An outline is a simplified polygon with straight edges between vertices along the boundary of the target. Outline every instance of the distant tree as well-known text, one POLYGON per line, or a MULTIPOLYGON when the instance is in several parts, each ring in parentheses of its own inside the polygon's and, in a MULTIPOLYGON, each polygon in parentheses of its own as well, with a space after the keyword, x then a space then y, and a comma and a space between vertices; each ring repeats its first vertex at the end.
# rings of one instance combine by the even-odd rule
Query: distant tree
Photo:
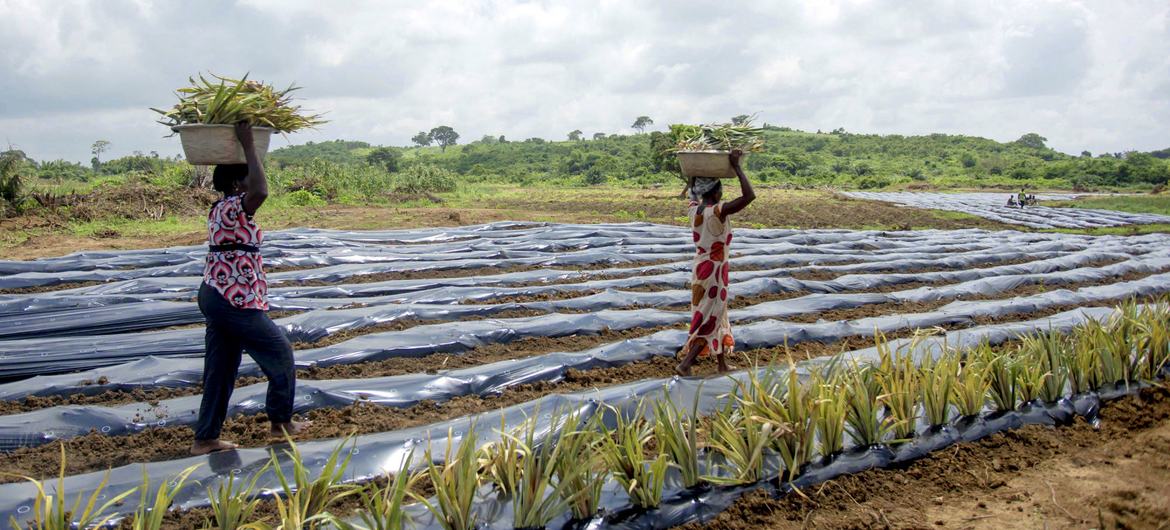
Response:
POLYGON ((84 181, 88 179, 91 170, 80 164, 63 160, 56 160, 42 162, 37 169, 37 174, 39 178, 51 180, 67 180, 84 181))
POLYGON ((742 125, 748 122, 751 118, 751 116, 746 114, 741 114, 731 118, 731 123, 735 125, 742 125))
POLYGON ((646 116, 638 116, 632 125, 632 128, 636 129, 640 133, 644 132, 645 128, 650 125, 654 123, 650 117, 646 116))
POLYGON ((568 134, 568 141, 581 141, 583 138, 583 132, 580 130, 574 130, 568 134))
POLYGON ((669 150, 674 147, 676 142, 671 135, 663 132, 654 131, 649 134, 649 142, 651 162, 653 169, 657 172, 662 172, 677 173, 681 176, 681 170, 678 164, 677 157, 669 150))
POLYGON ((487 145, 499 143, 496 136, 484 134, 479 141, 479 143, 487 145))
POLYGON ((456 144, 459 137, 459 135, 451 126, 442 125, 432 129, 429 134, 433 141, 437 143, 443 151, 449 146, 456 144))
POLYGON ((606 183, 608 179, 607 176, 599 171, 591 171, 586 174, 584 178, 585 184, 591 186, 598 186, 606 183))
POLYGON ((101 164, 100 156, 108 150, 111 144, 108 140, 96 140, 91 147, 91 151, 94 156, 91 160, 94 169, 97 170, 101 164))
POLYGON ((1167 149, 1163 149, 1155 151, 1151 151, 1150 154, 1154 157, 1160 159, 1170 159, 1170 148, 1165 148, 1167 149))
POLYGON ((498 143, 504 144, 502 143, 508 143, 507 139, 506 139, 505 135, 500 135, 498 138, 498 143))
POLYGON ((420 147, 430 146, 433 142, 431 135, 424 131, 421 131, 412 137, 412 142, 420 147))
POLYGON ((1092 156, 1091 152, 1087 150, 1083 150, 1080 155, 1082 157, 1087 158, 1091 158, 1092 156))
POLYGON ((383 167, 388 172, 397 172, 399 168, 399 164, 402 154, 396 149, 385 147, 380 147, 372 150, 366 157, 366 162, 371 165, 383 167))
POLYGON ((977 160, 975 156, 968 152, 964 152, 960 157, 960 161, 965 168, 972 168, 977 164, 977 160))
POLYGON ((597 132, 592 135, 592 139, 595 140, 600 140, 605 138, 606 134, 601 132, 597 132))
POLYGON ((1166 184, 1170 179, 1170 167, 1148 153, 1134 152, 1127 152, 1125 156, 1125 161, 1121 168, 1122 177, 1131 182, 1136 181, 1157 185, 1166 184))
POLYGON ((1021 136, 1015 143, 1024 147, 1036 149, 1046 149, 1047 147, 1045 143, 1048 139, 1036 133, 1028 133, 1021 136))

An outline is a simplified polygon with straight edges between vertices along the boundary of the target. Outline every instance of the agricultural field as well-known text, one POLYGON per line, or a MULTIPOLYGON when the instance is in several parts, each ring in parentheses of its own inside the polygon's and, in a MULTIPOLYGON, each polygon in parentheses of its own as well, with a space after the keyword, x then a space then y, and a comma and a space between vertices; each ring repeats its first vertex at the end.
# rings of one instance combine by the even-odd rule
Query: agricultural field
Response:
POLYGON ((743 2, 720 9, 688 2, 198 2, 0 1, 5 60, 0 153, 0 526, 16 530, 404 530, 1124 529, 1170 528, 1170 164, 1168 2, 790 2, 743 2))
POLYGON ((912 207, 938 209, 963 213, 1003 223, 1041 229, 1093 229, 1170 223, 1170 216, 1142 211, 1140 207, 1150 203, 1150 197, 1124 197, 1120 199, 1109 197, 1089 197, 1089 201, 1069 202, 1080 197, 1066 194, 1042 194, 1036 197, 1037 205, 1008 206, 1003 194, 985 193, 845 192, 847 196, 860 199, 883 201, 912 207), (1128 204, 1139 206, 1138 211, 1119 211, 1108 208, 1128 204), (1072 208, 1051 207, 1046 204, 1059 204, 1063 198, 1063 204, 1077 206, 1072 208), (1107 208, 1089 208, 1087 204, 1102 204, 1107 208))
MULTIPOLYGON (((811 192, 772 191, 744 214, 732 244, 731 303, 738 372, 720 376, 706 360, 686 379, 674 375, 675 354, 691 325, 689 275, 694 250, 688 228, 678 226, 676 190, 494 192, 403 211, 432 213, 404 222, 392 208, 351 209, 352 218, 324 213, 320 227, 273 230, 264 243, 274 317, 295 345, 298 370, 297 413, 314 424, 293 442, 270 439, 263 411, 264 375, 245 358, 224 436, 243 448, 200 458, 186 455, 199 399, 204 329, 194 302, 204 249, 195 232, 179 246, 84 252, 39 251, 40 260, 0 262, 0 515, 26 521, 42 511, 36 486, 108 502, 148 481, 149 500, 135 492, 103 510, 129 524, 161 493, 178 508, 164 517, 167 528, 218 526, 225 505, 251 507, 252 519, 275 525, 315 515, 321 524, 371 526, 370 513, 397 513, 422 528, 465 527, 471 520, 495 528, 579 525, 621 528, 707 524, 723 527, 986 526, 1157 526, 1168 512, 1163 449, 1170 443, 1170 393, 1162 382, 1170 349, 1165 293, 1170 290, 1170 235, 1069 233, 1016 230, 994 221, 811 192), (265 494, 253 505, 239 499, 242 490, 265 494), (856 206, 852 210, 820 213, 825 204, 856 206), (826 228, 777 228, 807 223, 819 218, 826 228)), ((316 224, 301 217, 283 226, 316 224)))

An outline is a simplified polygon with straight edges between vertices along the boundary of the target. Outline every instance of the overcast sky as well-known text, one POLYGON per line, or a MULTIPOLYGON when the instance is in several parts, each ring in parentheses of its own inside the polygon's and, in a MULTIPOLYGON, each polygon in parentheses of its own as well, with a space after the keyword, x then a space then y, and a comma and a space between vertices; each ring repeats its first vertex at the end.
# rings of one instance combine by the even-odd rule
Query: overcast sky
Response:
POLYGON ((1055 1, 922 0, 697 2, 674 0, 504 2, 256 0, 138 1, 0 0, 0 138, 36 158, 88 161, 93 140, 111 140, 111 156, 154 150, 166 156, 179 153, 178 143, 146 107, 173 104, 171 92, 197 71, 243 74, 279 85, 298 83, 305 107, 326 112, 331 122, 317 131, 289 135, 292 144, 340 138, 406 146, 412 134, 444 123, 457 129, 464 144, 485 134, 563 139, 568 131, 625 133, 637 115, 651 115, 658 130, 673 122, 726 121, 731 115, 759 112, 761 121, 813 131, 843 127, 852 132, 917 134, 943 132, 1010 140, 1036 131, 1065 153, 1170 148, 1170 4, 1167 0, 1055 1))

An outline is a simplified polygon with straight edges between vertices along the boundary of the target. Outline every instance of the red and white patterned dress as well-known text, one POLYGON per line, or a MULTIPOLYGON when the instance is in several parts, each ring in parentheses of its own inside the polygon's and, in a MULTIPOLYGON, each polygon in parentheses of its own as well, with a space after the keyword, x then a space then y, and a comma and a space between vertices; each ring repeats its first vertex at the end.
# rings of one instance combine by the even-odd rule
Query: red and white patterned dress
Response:
MULTIPOLYGON (((220 252, 210 251, 207 255, 204 273, 204 282, 215 289, 236 308, 268 311, 267 294, 267 282, 260 253, 246 250, 230 250, 220 252)), ((263 240, 263 233, 243 208, 241 195, 232 195, 218 202, 211 209, 208 216, 208 235, 209 245, 245 245, 258 248, 263 240)))
POLYGON ((692 293, 691 308, 693 312, 688 341, 682 352, 685 356, 697 341, 705 345, 698 356, 704 357, 710 354, 731 354, 735 345, 728 317, 729 252, 732 236, 729 221, 722 220, 719 215, 724 203, 711 206, 691 201, 689 214, 696 248, 696 255, 691 279, 692 293))

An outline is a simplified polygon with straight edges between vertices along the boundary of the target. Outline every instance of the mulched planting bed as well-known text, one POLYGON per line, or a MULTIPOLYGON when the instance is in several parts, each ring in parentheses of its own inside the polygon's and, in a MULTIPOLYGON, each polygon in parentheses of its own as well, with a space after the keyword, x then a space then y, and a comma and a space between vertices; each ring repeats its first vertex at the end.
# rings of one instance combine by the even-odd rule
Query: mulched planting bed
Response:
POLYGON ((416 271, 397 271, 350 276, 339 280, 328 280, 318 279, 272 282, 273 287, 286 287, 331 286, 341 284, 359 284, 395 280, 403 280, 487 276, 536 270, 562 270, 568 272, 579 270, 595 270, 613 268, 630 268, 671 263, 676 260, 656 260, 615 264, 611 263, 601 263, 578 266, 523 265, 503 267, 453 268, 420 270, 416 271))
POLYGON ((0 289, 0 295, 17 294, 32 294, 64 290, 99 285, 107 282, 94 280, 92 281, 86 281, 59 283, 58 284, 29 287, 0 289))
MULTIPOLYGON (((399 359, 311 369, 299 374, 304 379, 326 379, 375 377, 441 369, 449 369, 506 359, 518 352, 531 352, 520 357, 555 351, 575 351, 606 343, 603 337, 620 337, 611 340, 645 335, 653 332, 638 328, 624 332, 606 332, 601 335, 550 339, 546 338, 524 339, 511 343, 486 346, 461 355, 438 354, 417 359, 399 359)), ((0 401, 0 416, 61 405, 116 404, 135 402, 150 402, 202 393, 200 387, 186 387, 125 391, 110 391, 90 396, 79 395, 26 398, 18 401, 0 401)), ((932 311, 956 300, 947 299, 938 301, 905 303, 894 302, 791 316, 785 320, 793 322, 806 322, 850 320, 895 313, 911 313, 932 311)), ((406 329, 414 326, 441 323, 435 320, 404 319, 369 327, 341 331, 313 343, 302 342, 294 343, 294 349, 316 348, 339 343, 357 336, 373 333, 406 329)), ((1075 284, 1034 284, 995 294, 963 297, 964 300, 1004 299, 1035 294, 1058 288, 1075 290, 1084 287, 1134 280, 1148 275, 1144 273, 1131 273, 1119 277, 1075 284)), ((731 308, 738 308, 765 302, 787 299, 808 294, 800 291, 731 299, 731 308)), ((1037 313, 1027 313, 1001 318, 977 318, 979 324, 1038 318, 1071 309, 1077 306, 1062 306, 1037 313)), ((798 354, 797 359, 839 353, 841 348, 828 352, 818 343, 803 343, 792 346, 794 352, 815 351, 819 354, 798 354)), ((546 313, 533 310, 510 310, 483 318, 506 318, 536 316, 546 313)), ((237 387, 264 381, 263 377, 244 377, 237 380, 237 387)), ((872 340, 847 338, 839 344, 859 343, 858 348, 871 345, 872 340)), ((916 288, 920 284, 904 284, 893 290, 916 288)), ((665 309, 686 310, 689 306, 673 306, 665 309)))
MULTIPOLYGON (((608 330, 596 335, 577 335, 562 337, 547 337, 525 338, 508 343, 489 344, 460 354, 434 354, 418 358, 401 357, 355 364, 343 364, 326 367, 314 367, 297 373, 300 380, 317 380, 378 377, 416 373, 433 373, 439 370, 460 368, 554 352, 583 350, 612 342, 649 335, 667 329, 685 329, 685 325, 647 328, 634 328, 620 331, 608 330)), ((153 403, 163 399, 202 394, 201 385, 192 387, 137 389, 130 391, 109 391, 91 396, 79 395, 26 398, 18 401, 0 401, 0 416, 62 405, 113 405, 137 402, 153 403)), ((242 377, 236 380, 237 388, 266 381, 265 377, 242 377)))
MULTIPOLYGON (((463 396, 437 403, 427 401, 405 409, 358 403, 339 409, 319 409, 304 416, 315 423, 298 440, 340 437, 351 433, 374 433, 426 424, 487 411, 531 400, 553 392, 568 392, 653 378, 673 377, 674 358, 656 357, 618 367, 584 371, 572 370, 562 382, 541 382, 508 388, 499 397, 463 396)), ((476 348, 473 355, 435 355, 414 359, 396 359, 353 365, 341 365, 305 372, 304 379, 335 379, 416 373, 473 365, 555 351, 574 351, 621 339, 611 334, 625 334, 624 338, 646 335, 666 328, 641 329, 588 337, 524 339, 526 349, 508 349, 520 342, 476 348)), ((126 436, 113 437, 95 433, 67 440, 67 472, 71 474, 135 462, 166 460, 183 457, 194 437, 190 427, 175 426, 153 429, 126 436)), ((778 347, 736 352, 730 361, 740 368, 830 355, 874 345, 870 337, 851 337, 830 343, 802 343, 786 348, 778 347)), ((49 477, 59 470, 54 459, 59 450, 55 443, 0 455, 0 469, 15 469, 38 478, 49 477)), ((279 440, 270 440, 266 415, 231 417, 224 426, 224 438, 248 447, 263 446, 279 440)), ((979 325, 1041 318, 1080 307, 1072 305, 1055 307, 1037 312, 1005 315, 1001 317, 976 319, 979 325)), ((699 360, 691 375, 715 376, 713 360, 699 360)), ((908 329, 886 335, 891 339, 912 336, 916 331, 908 329)), ((963 326, 943 326, 940 330, 959 329, 963 326)))
POLYGON ((1053 428, 1035 424, 938 451, 901 469, 876 469, 846 476, 777 499, 761 489, 746 495, 709 522, 685 525, 687 529, 737 530, 767 528, 788 529, 818 528, 841 529, 868 528, 1029 528, 1047 527, 1164 528, 1169 514, 1170 482, 1165 480, 1164 449, 1150 443, 1151 438, 1165 445, 1170 411, 1170 391, 1164 385, 1103 405, 1099 429, 1078 418, 1073 426, 1053 428), (1109 488, 1094 484, 1093 476, 1117 474, 1121 469, 1132 470, 1132 487, 1109 488), (1088 503, 1068 498, 1075 490, 1089 490, 1088 503), (1037 484, 1033 490, 1015 485, 1037 484), (1021 474, 1035 477, 1021 482, 1021 474))

